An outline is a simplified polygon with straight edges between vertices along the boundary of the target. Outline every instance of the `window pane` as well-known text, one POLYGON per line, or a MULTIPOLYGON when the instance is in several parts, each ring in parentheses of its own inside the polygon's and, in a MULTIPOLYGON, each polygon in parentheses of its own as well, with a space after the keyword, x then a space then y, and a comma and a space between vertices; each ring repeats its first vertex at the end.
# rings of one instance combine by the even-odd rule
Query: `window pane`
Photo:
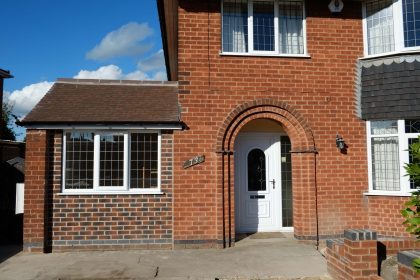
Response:
POLYGON ((371 143, 372 155, 372 176, 373 188, 374 190, 395 191, 400 191, 400 179, 399 162, 398 141, 398 137, 377 137, 372 139, 371 143))
POLYGON ((248 52, 248 7, 247 0, 232 0, 228 1, 223 1, 223 52, 248 52))
POLYGON ((94 158, 93 154, 94 148, 93 133, 79 132, 68 132, 66 135, 66 148, 65 177, 65 189, 93 189, 93 162, 94 158))
POLYGON ((279 41, 280 53, 293 54, 304 54, 303 22, 303 1, 281 1, 279 4, 279 41))
MULTIPOLYGON (((414 155, 411 153, 413 152, 409 151, 409 163, 413 163, 420 164, 420 162, 412 156, 414 155)), ((410 177, 410 189, 416 189, 420 187, 418 184, 416 187, 416 184, 414 180, 413 180, 411 176, 410 177)), ((409 138, 408 140, 408 144, 409 146, 414 143, 418 142, 418 138, 409 138)))
POLYGON ((420 133, 420 120, 405 120, 405 133, 420 133))
POLYGON ((281 175, 282 179, 281 183, 282 195, 282 213, 283 227, 293 227, 293 201, 292 178, 292 173, 291 152, 290 154, 291 148, 291 143, 289 137, 285 136, 281 136, 281 175))
POLYGON ((253 30, 254 50, 259 51, 274 51, 274 1, 255 1, 253 7, 253 30))
POLYGON ((420 0, 402 0, 403 11, 403 15, 404 37, 404 43, 405 47, 410 47, 419 46, 420 44, 420 0))
POLYGON ((392 0, 372 0, 366 2, 366 15, 367 33, 368 53, 369 55, 388 52, 394 51, 393 11, 392 6, 392 0))
POLYGON ((105 186, 109 187, 114 186, 123 186, 124 184, 123 176, 124 172, 124 135, 100 135, 100 159, 99 182, 99 186, 105 186))
POLYGON ((158 186, 158 135, 155 133, 131 133, 131 155, 130 188, 157 188, 158 186))
POLYGON ((255 149, 250 151, 247 158, 248 162, 248 191, 266 191, 266 173, 265 168, 266 162, 265 155, 263 151, 259 149, 255 149))
POLYGON ((396 121, 371 121, 371 134, 374 135, 394 134, 397 134, 398 132, 398 122, 396 121))

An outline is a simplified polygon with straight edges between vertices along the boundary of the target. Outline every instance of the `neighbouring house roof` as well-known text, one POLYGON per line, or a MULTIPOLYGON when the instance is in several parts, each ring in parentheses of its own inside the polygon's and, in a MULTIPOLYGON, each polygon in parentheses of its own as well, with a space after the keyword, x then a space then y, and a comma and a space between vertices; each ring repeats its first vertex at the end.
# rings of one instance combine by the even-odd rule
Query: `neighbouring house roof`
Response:
POLYGON ((16 157, 14 158, 9 160, 6 162, 15 168, 23 174, 25 174, 25 167, 24 169, 25 163, 25 159, 24 159, 20 157, 16 157))
POLYGON ((0 78, 13 78, 13 76, 9 73, 11 72, 3 69, 0 69, 0 78))
POLYGON ((173 82, 135 81, 72 79, 58 79, 50 90, 26 117, 22 121, 22 125, 45 124, 139 124, 157 124, 180 123, 180 115, 177 96, 178 90, 177 83, 173 82))

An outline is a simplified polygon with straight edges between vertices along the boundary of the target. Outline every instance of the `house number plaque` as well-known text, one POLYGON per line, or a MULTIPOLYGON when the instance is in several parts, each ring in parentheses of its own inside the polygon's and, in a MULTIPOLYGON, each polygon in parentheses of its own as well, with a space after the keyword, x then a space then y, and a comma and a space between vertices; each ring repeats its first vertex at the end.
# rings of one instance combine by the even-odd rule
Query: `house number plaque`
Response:
POLYGON ((184 162, 183 167, 185 169, 192 167, 192 166, 200 164, 204 162, 205 160, 205 156, 203 155, 199 155, 201 156, 197 156, 184 162))

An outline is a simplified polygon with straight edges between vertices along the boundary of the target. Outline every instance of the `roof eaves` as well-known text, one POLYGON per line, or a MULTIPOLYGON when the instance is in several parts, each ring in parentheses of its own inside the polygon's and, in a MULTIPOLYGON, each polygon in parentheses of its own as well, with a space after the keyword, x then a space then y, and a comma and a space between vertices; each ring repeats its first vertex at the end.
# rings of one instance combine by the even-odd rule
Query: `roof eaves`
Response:
POLYGON ((13 78, 13 77, 10 73, 10 71, 2 69, 0 69, 0 78, 13 78))

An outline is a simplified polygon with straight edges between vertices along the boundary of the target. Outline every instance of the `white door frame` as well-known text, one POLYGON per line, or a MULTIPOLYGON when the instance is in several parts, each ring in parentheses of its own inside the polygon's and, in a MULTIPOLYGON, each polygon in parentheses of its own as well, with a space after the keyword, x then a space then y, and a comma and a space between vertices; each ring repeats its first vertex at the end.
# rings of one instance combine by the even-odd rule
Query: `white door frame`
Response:
POLYGON ((282 214, 281 161, 281 156, 280 137, 287 134, 268 132, 244 132, 238 134, 235 144, 235 216, 236 232, 258 232, 293 231, 293 227, 282 227, 282 214), (256 148, 263 150, 266 158, 266 191, 256 191, 252 192, 248 191, 247 157, 249 152, 256 148), (271 181, 275 179, 275 186, 271 181), (254 196, 253 201, 250 196, 254 196))

